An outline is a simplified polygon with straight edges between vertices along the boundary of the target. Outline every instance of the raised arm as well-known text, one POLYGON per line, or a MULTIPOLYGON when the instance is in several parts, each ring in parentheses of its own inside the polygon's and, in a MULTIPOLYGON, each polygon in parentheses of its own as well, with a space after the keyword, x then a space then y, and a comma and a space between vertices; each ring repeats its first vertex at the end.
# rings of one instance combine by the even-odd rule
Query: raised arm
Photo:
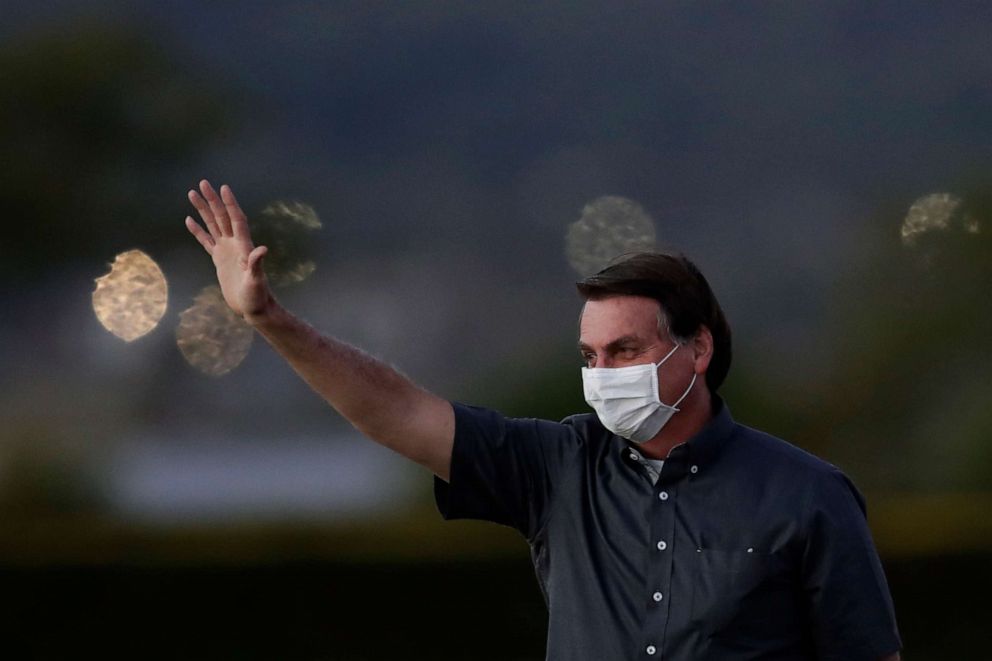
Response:
POLYGON ((253 245, 245 216, 230 188, 224 184, 219 195, 206 180, 187 195, 201 217, 206 229, 188 216, 185 225, 212 258, 223 295, 228 305, 258 331, 307 383, 354 426, 366 436, 424 466, 444 480, 448 480, 454 433, 454 414, 449 402, 426 391, 387 365, 352 346, 321 334, 280 306, 273 296, 261 265, 268 248, 253 245))

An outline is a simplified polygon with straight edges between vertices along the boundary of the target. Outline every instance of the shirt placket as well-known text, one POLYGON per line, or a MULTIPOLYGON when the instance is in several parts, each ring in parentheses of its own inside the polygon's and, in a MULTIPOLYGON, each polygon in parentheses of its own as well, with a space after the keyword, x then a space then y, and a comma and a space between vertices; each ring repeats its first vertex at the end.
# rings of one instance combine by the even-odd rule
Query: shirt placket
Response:
POLYGON ((650 510, 650 546, 648 552, 649 561, 643 597, 646 601, 646 612, 641 650, 642 658, 658 659, 666 657, 665 639, 673 601, 678 601, 679 595, 671 595, 673 564, 673 545, 679 489, 686 474, 686 452, 684 447, 676 447, 665 461, 661 473, 653 490, 653 501, 650 510))

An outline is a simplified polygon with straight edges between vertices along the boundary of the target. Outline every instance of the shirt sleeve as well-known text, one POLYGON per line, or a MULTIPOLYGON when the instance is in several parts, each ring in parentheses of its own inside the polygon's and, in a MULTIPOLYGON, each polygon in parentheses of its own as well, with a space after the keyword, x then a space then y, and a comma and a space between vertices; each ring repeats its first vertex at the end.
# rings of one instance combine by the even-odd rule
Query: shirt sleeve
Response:
POLYGON ((814 481, 808 509, 808 533, 803 562, 803 585, 809 601, 812 631, 818 659, 836 661, 875 661, 902 649, 892 601, 882 567, 873 543, 867 523, 864 499, 847 477, 835 470, 814 481))
POLYGON ((529 540, 533 539, 541 528, 550 510, 553 499, 570 466, 574 466, 581 443, 578 435, 571 425, 543 420, 508 418, 492 410, 452 403, 455 414, 455 437, 448 483, 435 477, 434 490, 437 507, 445 519, 465 518, 486 520, 514 527, 529 540))

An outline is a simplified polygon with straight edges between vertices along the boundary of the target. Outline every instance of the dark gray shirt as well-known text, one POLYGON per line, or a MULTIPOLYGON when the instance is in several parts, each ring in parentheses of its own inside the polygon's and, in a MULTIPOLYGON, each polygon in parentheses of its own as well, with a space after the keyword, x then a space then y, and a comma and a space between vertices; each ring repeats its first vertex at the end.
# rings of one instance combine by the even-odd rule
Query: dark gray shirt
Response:
POLYGON ((435 480, 437 505, 445 518, 476 518, 513 526, 526 537, 549 612, 548 659, 558 661, 673 660, 732 659, 874 661, 901 648, 887 584, 866 523, 863 497, 837 468, 781 440, 735 423, 718 397, 714 417, 704 430, 669 453, 656 484, 627 442, 604 429, 594 414, 572 416, 561 423, 530 419, 511 419, 489 410, 453 404, 457 423, 449 483, 435 480))

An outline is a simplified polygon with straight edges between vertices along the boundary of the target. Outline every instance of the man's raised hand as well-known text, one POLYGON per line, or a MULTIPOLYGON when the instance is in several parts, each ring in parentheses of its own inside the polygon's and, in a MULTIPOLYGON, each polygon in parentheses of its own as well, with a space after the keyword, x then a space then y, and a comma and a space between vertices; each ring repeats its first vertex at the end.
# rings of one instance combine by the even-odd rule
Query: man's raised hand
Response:
POLYGON ((206 179, 199 183, 199 190, 190 190, 187 197, 197 210, 205 226, 206 231, 190 215, 185 218, 186 227, 211 256, 217 272, 217 277, 225 300, 234 312, 247 318, 262 313, 272 299, 267 280, 262 267, 262 260, 268 249, 264 246, 253 247, 246 217, 229 186, 222 184, 219 195, 206 179))
POLYGON ((426 467, 445 480, 449 479, 455 421, 451 403, 419 387, 388 365, 349 345, 331 337, 325 337, 278 305, 272 296, 261 263, 266 247, 253 247, 245 216, 229 187, 222 185, 219 196, 205 179, 197 191, 191 190, 188 197, 198 211, 206 229, 191 218, 186 217, 186 226, 213 259, 224 298, 231 308, 246 319, 316 392, 368 437, 426 467))

